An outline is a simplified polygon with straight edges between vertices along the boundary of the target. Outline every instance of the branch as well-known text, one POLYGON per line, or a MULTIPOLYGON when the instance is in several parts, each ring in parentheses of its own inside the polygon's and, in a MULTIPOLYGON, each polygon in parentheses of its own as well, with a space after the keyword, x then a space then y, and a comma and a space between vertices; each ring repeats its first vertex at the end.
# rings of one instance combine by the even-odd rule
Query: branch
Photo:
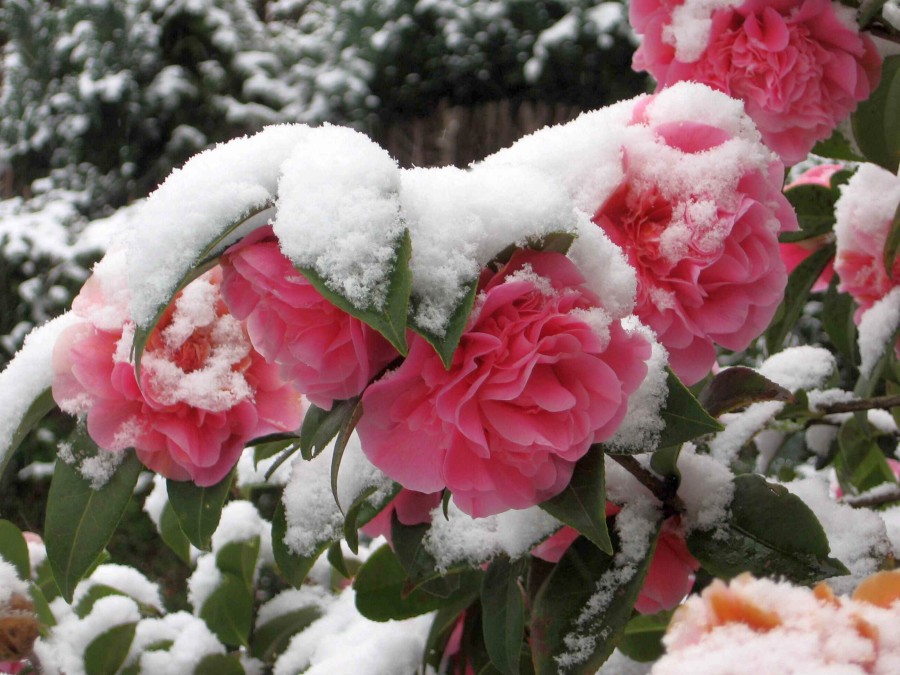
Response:
POLYGON ((636 460, 634 456, 628 455, 610 454, 609 456, 631 474, 643 485, 663 504, 665 516, 684 513, 686 508, 683 502, 677 494, 677 488, 673 483, 659 477, 636 460))
POLYGON ((871 508, 895 502, 900 501, 900 485, 894 485, 887 489, 878 490, 877 488, 872 491, 856 496, 847 496, 842 499, 843 503, 856 508, 871 508))
POLYGON ((900 43, 900 36, 879 27, 872 26, 866 29, 873 36, 884 40, 896 43, 900 43))
POLYGON ((900 395, 889 395, 834 403, 829 405, 819 406, 815 410, 824 414, 833 414, 860 411, 874 409, 889 409, 895 407, 900 407, 900 395))

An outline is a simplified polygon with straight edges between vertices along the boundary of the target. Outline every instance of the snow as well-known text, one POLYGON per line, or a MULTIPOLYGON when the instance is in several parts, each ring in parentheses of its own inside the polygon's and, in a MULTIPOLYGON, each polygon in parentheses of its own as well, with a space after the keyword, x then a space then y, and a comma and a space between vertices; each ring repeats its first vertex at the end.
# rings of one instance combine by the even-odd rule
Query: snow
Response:
POLYGON ((778 401, 764 401, 750 404, 744 411, 733 413, 722 414, 718 419, 726 428, 717 434, 708 444, 713 457, 724 465, 729 465, 737 456, 743 446, 770 422, 785 406, 784 402, 778 401))
POLYGON ((105 564, 97 567, 90 577, 80 582, 75 590, 72 606, 78 607, 80 603, 87 595, 93 587, 100 585, 110 587, 135 600, 146 607, 151 607, 161 612, 164 607, 160 594, 159 587, 134 568, 116 564, 105 564))
POLYGON ((435 558, 437 570, 445 570, 462 563, 475 566, 505 552, 511 559, 521 557, 560 528, 560 522, 536 506, 521 510, 513 510, 492 516, 475 519, 462 512, 451 503, 445 519, 442 506, 436 507, 432 513, 432 525, 423 541, 424 548, 435 558))
POLYGON ((900 326, 900 287, 895 287, 885 296, 879 300, 863 314, 859 324, 858 341, 861 360, 860 372, 863 377, 869 377, 878 361, 890 345, 891 339, 900 326))
POLYGON ((710 456, 697 453, 694 446, 689 443, 682 446, 678 461, 678 468, 681 473, 681 481, 677 493, 685 505, 686 511, 683 517, 683 522, 688 532, 694 529, 707 530, 716 528, 725 522, 734 493, 733 476, 726 466, 710 456))
POLYGON ((7 603, 13 595, 27 595, 28 591, 28 587, 19 577, 15 567, 9 562, 0 557, 0 607, 7 603))
POLYGON ((289 589, 280 593, 260 607, 257 614, 256 623, 257 629, 282 616, 305 607, 314 607, 324 612, 333 603, 334 597, 319 586, 306 585, 298 589, 289 589))
POLYGON ((792 392, 822 388, 836 370, 836 358, 829 350, 822 348, 805 345, 796 347, 790 347, 766 359, 758 370, 760 374, 792 392))
POLYGON ((181 611, 159 618, 145 619, 138 623, 133 641, 124 665, 139 664, 141 673, 160 675, 180 675, 193 672, 195 667, 205 657, 212 654, 225 654, 226 650, 203 621, 186 612, 181 611), (166 641, 172 641, 172 645, 163 650, 156 649, 147 651, 147 647, 166 641))
POLYGON ((73 314, 67 313, 47 323, 30 333, 23 347, 0 374, 0 468, 4 467, 10 458, 10 445, 16 432, 32 402, 51 386, 53 376, 52 361, 52 351, 58 336, 68 327, 77 322, 73 314))
MULTIPOLYGON (((334 447, 334 441, 322 453, 310 461, 306 461, 298 454, 292 463, 292 474, 283 494, 287 527, 285 544, 299 556, 311 556, 319 543, 337 540, 341 535, 344 521, 343 512, 336 502, 331 490, 331 466, 334 447)), ((378 503, 391 490, 392 482, 369 462, 363 453, 358 436, 354 433, 350 436, 342 458, 338 479, 338 495, 342 507, 346 509, 368 488, 375 487, 377 491, 368 499, 373 503, 378 503)))
POLYGON ((140 326, 148 326, 158 306, 168 301, 178 283, 197 260, 198 254, 219 236, 224 229, 273 202, 282 165, 296 147, 309 133, 309 128, 299 125, 277 125, 269 127, 253 136, 236 139, 196 155, 180 169, 175 170, 141 207, 125 236, 127 250, 132 319, 140 326))
POLYGON ((402 621, 373 622, 361 616, 356 610, 354 590, 348 586, 327 609, 326 613, 305 630, 292 638, 287 648, 275 663, 274 675, 295 675, 302 672, 306 675, 333 675, 337 673, 352 673, 356 675, 413 675, 418 672, 426 639, 434 616, 428 614, 402 621))
POLYGON ((712 16, 717 10, 725 9, 743 4, 744 0, 687 0, 682 4, 674 8, 672 12, 672 23, 663 29, 663 41, 675 47, 675 55, 678 60, 687 63, 697 61, 708 45, 712 23, 712 16))

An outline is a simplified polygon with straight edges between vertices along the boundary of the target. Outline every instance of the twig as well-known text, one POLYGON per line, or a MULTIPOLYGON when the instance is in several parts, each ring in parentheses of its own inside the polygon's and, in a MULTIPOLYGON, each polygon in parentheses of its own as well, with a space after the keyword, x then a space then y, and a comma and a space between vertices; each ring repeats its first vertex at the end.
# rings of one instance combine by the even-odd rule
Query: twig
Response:
POLYGON ((631 474, 643 485, 648 488, 651 492, 664 505, 664 512, 666 516, 684 513, 686 508, 682 500, 678 497, 675 485, 659 477, 639 463, 633 456, 629 455, 610 454, 609 456, 631 474))
POLYGON ((871 26, 866 29, 870 34, 884 40, 896 43, 900 43, 900 36, 897 35, 882 28, 871 26))
POLYGON ((867 410, 874 409, 889 409, 895 407, 900 407, 900 395, 889 395, 834 403, 829 405, 817 406, 816 411, 825 414, 834 414, 867 410))
POLYGON ((894 502, 900 501, 900 485, 896 485, 889 490, 880 490, 874 493, 864 494, 857 496, 847 496, 842 499, 843 503, 856 508, 870 508, 879 506, 894 502))

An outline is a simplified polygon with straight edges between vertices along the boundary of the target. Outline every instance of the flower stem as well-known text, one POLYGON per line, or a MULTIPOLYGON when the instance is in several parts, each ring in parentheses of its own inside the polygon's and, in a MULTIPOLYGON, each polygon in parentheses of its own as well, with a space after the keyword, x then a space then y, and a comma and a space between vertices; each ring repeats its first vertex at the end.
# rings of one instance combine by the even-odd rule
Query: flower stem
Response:
POLYGON ((663 504, 665 517, 682 513, 687 509, 677 493, 677 487, 674 483, 658 476, 638 462, 634 456, 630 455, 610 454, 609 456, 639 481, 643 485, 663 504))

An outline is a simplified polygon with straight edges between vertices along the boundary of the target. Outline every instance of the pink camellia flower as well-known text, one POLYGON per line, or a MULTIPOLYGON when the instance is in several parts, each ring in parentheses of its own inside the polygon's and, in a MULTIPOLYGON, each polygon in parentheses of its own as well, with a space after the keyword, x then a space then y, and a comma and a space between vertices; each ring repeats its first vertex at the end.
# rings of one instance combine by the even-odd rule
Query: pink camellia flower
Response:
POLYGON ((845 186, 835 208, 837 248, 834 267, 841 280, 839 289, 850 294, 859 306, 855 317, 858 323, 863 313, 892 290, 900 281, 900 258, 895 258, 890 278, 884 266, 884 250, 894 217, 900 203, 900 177, 872 164, 864 164, 845 186))
POLYGON ((634 0, 630 4, 630 23, 643 40, 634 57, 634 69, 648 71, 657 79, 660 88, 685 80, 701 82, 744 101, 747 112, 760 128, 764 141, 790 165, 803 159, 818 140, 826 139, 873 90, 880 79, 881 60, 872 41, 856 29, 854 11, 828 0, 634 0))
POLYGON ((235 317, 247 321, 248 333, 255 348, 268 360, 277 363, 283 378, 292 382, 314 405, 330 410, 333 401, 347 399, 360 394, 372 378, 399 355, 382 335, 327 301, 295 268, 289 259, 282 253, 270 228, 263 228, 227 251, 221 262, 224 272, 222 291, 226 303, 235 317))
POLYGON ((594 215, 593 220, 623 250, 638 277, 635 314, 654 330, 669 353, 670 366, 688 385, 700 380, 715 363, 715 344, 741 351, 766 328, 781 301, 787 278, 779 253, 778 232, 797 229, 796 215, 782 192, 783 166, 758 141, 758 135, 733 101, 700 85, 680 85, 678 93, 674 89, 643 99, 634 107, 631 126, 623 142, 623 179, 594 215), (719 106, 723 110, 717 119, 708 114, 709 123, 690 120, 700 104, 719 106))
POLYGON ((140 388, 130 356, 135 327, 127 317, 127 303, 117 289, 125 286, 123 277, 116 273, 113 255, 108 263, 100 265, 73 303, 73 311, 85 320, 63 331, 54 349, 53 395, 60 408, 73 414, 87 414, 87 431, 100 448, 116 452, 133 446, 143 465, 173 480, 191 480, 202 487, 216 484, 232 469, 247 441, 267 434, 298 429, 302 415, 301 396, 279 378, 276 367, 266 362, 252 347, 242 324, 227 312, 220 295, 221 272, 216 268, 188 286, 173 302, 149 338, 143 355, 140 388))
MULTIPOLYGON (((813 253, 827 244, 830 235, 824 235, 814 238, 800 241, 780 244, 780 253, 788 274, 792 273, 795 268, 813 253)), ((831 189, 831 177, 836 173, 844 168, 841 164, 823 164, 811 168, 805 171, 789 184, 785 186, 785 192, 789 193, 791 189, 805 185, 813 185, 831 189)), ((826 266, 812 288, 813 292, 821 292, 826 290, 833 276, 834 270, 834 262, 832 259, 826 266)))
POLYGON ((483 273, 479 298, 448 371, 429 343, 414 337, 408 357, 401 366, 370 386, 363 395, 363 416, 357 428, 365 455, 382 471, 409 489, 427 493, 449 488, 458 507, 469 515, 480 517, 537 504, 561 492, 569 482, 574 464, 595 443, 611 438, 625 415, 628 399, 645 377, 651 345, 638 333, 629 333, 603 311, 601 300, 586 287, 584 277, 571 261, 561 254, 520 251, 497 273, 483 273))
MULTIPOLYGON (((635 606, 636 611, 645 614, 653 614, 676 607, 692 590, 695 578, 694 574, 700 566, 699 562, 689 553, 683 537, 679 532, 677 519, 666 520, 658 540, 649 569, 635 606)), ((555 563, 560 560, 570 545, 578 538, 579 534, 574 528, 566 526, 531 551, 532 555, 548 562, 555 563)), ((621 509, 613 503, 607 503, 606 515, 611 516, 621 509)))

